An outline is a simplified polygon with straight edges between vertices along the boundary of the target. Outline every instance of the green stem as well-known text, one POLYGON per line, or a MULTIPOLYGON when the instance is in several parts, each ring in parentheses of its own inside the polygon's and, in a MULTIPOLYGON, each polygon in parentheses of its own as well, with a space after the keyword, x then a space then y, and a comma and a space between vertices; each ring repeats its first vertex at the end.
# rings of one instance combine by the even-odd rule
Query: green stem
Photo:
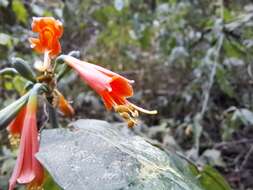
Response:
POLYGON ((57 113, 55 109, 52 105, 48 104, 49 119, 49 121, 51 124, 53 128, 59 128, 59 124, 58 117, 57 113))

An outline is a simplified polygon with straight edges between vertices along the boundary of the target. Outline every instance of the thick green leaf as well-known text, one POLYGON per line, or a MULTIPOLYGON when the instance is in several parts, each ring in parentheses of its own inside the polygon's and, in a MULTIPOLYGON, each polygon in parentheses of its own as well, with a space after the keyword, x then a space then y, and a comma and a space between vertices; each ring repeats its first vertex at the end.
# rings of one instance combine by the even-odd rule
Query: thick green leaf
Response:
POLYGON ((36 76, 35 74, 27 62, 20 58, 13 58, 12 61, 12 65, 19 73, 19 74, 28 80, 33 81, 31 82, 36 82, 36 76))
POLYGON ((32 89, 23 96, 11 104, 0 111, 0 130, 4 129, 11 121, 17 114, 20 110, 27 102, 30 95, 33 95, 39 93, 40 90, 46 91, 44 84, 38 83, 34 85, 32 89))
POLYGON ((29 92, 11 104, 0 111, 0 130, 4 129, 11 121, 16 115, 20 110, 26 103, 29 97, 29 92))
POLYGON ((5 68, 1 70, 0 71, 0 75, 8 75, 13 76, 17 74, 18 74, 17 70, 13 68, 5 68))
POLYGON ((114 190, 118 189, 139 190, 162 190, 166 189, 183 190, 201 190, 197 180, 190 172, 185 161, 181 159, 173 153, 169 155, 148 143, 140 137, 127 135, 108 123, 103 121, 93 120, 80 120, 73 123, 74 129, 60 129, 44 130, 42 134, 40 151, 36 156, 49 172, 57 183, 65 190, 76 189, 88 190, 92 189, 101 190, 114 190))
POLYGON ((25 86, 27 81, 22 77, 20 75, 16 75, 18 76, 13 77, 13 80, 11 82, 13 86, 13 89, 17 90, 19 94, 24 94, 28 91, 25 90, 25 86))

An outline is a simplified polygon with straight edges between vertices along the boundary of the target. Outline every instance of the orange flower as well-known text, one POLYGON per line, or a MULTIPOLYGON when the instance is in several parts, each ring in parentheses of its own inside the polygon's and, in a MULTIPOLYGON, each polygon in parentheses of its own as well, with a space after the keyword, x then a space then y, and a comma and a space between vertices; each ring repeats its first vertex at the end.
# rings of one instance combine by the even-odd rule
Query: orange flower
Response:
POLYGON ((55 89, 54 92, 54 99, 53 104, 54 106, 59 108, 59 109, 64 115, 64 116, 68 117, 72 117, 73 116, 75 112, 73 108, 65 98, 59 91, 55 89))
POLYGON ((21 134, 23 125, 24 117, 26 113, 26 106, 24 106, 17 115, 15 119, 8 125, 7 129, 10 134, 14 136, 16 135, 20 136, 21 134))
POLYGON ((135 82, 130 80, 118 74, 97 65, 92 64, 84 61, 81 61, 71 56, 63 55, 62 57, 65 62, 70 66, 77 71, 81 78, 94 90, 101 96, 105 105, 108 110, 114 108, 116 112, 118 112, 122 117, 124 119, 128 122, 128 126, 131 127, 136 123, 136 117, 138 117, 138 111, 148 114, 156 114, 158 111, 149 111, 141 108, 133 104, 127 100, 127 98, 133 96, 133 89, 131 83, 135 82))
POLYGON ((16 182, 27 185, 28 189, 38 189, 42 185, 44 177, 44 171, 41 165, 37 160, 35 156, 39 149, 38 135, 37 126, 36 114, 37 106, 37 97, 33 94, 29 99, 26 110, 25 116, 23 120, 23 124, 21 136, 19 152, 15 167, 11 177, 9 181, 9 190, 13 190, 15 186, 16 182))
POLYGON ((9 133, 8 137, 11 145, 13 146, 11 147, 17 148, 19 146, 21 134, 23 126, 24 119, 26 112, 26 106, 24 106, 17 115, 12 122, 8 125, 7 129, 9 133))
POLYGON ((63 28, 62 23, 58 20, 56 20, 52 17, 33 17, 32 27, 32 31, 38 33, 40 37, 36 38, 29 38, 30 44, 31 42, 31 47, 35 49, 38 53, 42 53, 49 52, 49 57, 54 57, 58 55, 61 51, 61 46, 59 42, 59 38, 62 36, 63 32, 63 28))

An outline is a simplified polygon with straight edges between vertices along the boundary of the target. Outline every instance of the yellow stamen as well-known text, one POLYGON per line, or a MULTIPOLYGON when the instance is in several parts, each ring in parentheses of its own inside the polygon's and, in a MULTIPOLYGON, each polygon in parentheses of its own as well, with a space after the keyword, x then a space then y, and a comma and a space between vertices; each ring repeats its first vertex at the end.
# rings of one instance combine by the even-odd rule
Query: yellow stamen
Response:
POLYGON ((139 116, 139 111, 148 114, 157 114, 157 111, 155 110, 151 110, 153 111, 146 110, 135 105, 129 102, 126 103, 128 104, 122 105, 115 105, 114 108, 117 113, 128 123, 128 127, 131 128, 138 123, 137 122, 136 118, 139 116))
POLYGON ((20 135, 18 134, 12 134, 14 135, 10 134, 8 136, 11 147, 15 149, 18 148, 18 147, 20 143, 20 135))
POLYGON ((122 112, 124 113, 119 113, 122 118, 127 120, 130 119, 130 115, 126 112, 122 112))
POLYGON ((125 105, 116 105, 115 107, 114 105, 115 112, 120 112, 118 113, 125 112, 129 112, 130 111, 129 108, 125 105))
POLYGON ((136 123, 132 120, 128 120, 128 122, 127 123, 129 128, 130 128, 134 127, 136 123))
POLYGON ((32 185, 34 186, 31 185, 27 185, 27 188, 25 189, 30 190, 43 190, 45 189, 41 186, 36 186, 32 185))
POLYGON ((157 110, 147 110, 137 106, 129 102, 129 105, 133 107, 135 109, 143 113, 151 115, 154 115, 158 113, 157 110))

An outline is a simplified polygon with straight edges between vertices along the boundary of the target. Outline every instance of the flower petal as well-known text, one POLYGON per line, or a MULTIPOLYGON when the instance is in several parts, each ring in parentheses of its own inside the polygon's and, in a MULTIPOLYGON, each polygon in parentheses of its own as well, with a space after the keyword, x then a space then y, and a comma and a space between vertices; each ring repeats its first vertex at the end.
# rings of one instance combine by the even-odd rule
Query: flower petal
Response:
POLYGON ((50 50, 49 54, 51 57, 55 57, 57 55, 61 53, 61 46, 59 41, 57 40, 53 42, 52 45, 51 52, 50 50))
POLYGON ((89 65, 99 71, 103 73, 108 76, 113 77, 113 76, 117 76, 124 79, 130 83, 134 83, 134 80, 130 80, 114 72, 109 70, 102 67, 101 66, 86 62, 82 61, 86 64, 89 65))
POLYGON ((33 144, 32 143, 32 132, 34 131, 31 131, 34 126, 35 123, 33 122, 36 122, 36 118, 28 112, 25 118, 24 125, 21 137, 20 152, 20 154, 24 154, 22 162, 22 167, 18 176, 17 181, 22 184, 30 183, 34 178, 35 176, 32 165, 32 159, 33 155, 32 148, 33 144))
POLYGON ((31 48, 34 48, 36 52, 37 51, 39 53, 43 53, 45 51, 45 47, 42 45, 40 40, 36 38, 29 38, 29 41, 31 45, 31 48))
POLYGON ((133 89, 131 85, 130 85, 128 81, 121 77, 116 76, 115 75, 110 83, 110 84, 112 88, 113 93, 118 95, 119 96, 129 97, 133 96, 133 89))
POLYGON ((43 53, 46 51, 50 51, 50 55, 51 57, 55 57, 57 55, 61 52, 61 47, 59 42, 59 38, 62 36, 63 32, 63 28, 62 23, 58 20, 57 20, 52 17, 33 17, 32 27, 32 31, 35 32, 39 33, 39 37, 38 39, 34 38, 30 38, 31 47, 35 49, 38 53, 43 53))
POLYGON ((9 132, 9 133, 13 135, 18 134, 20 135, 22 131, 23 123, 26 112, 26 107, 24 106, 17 115, 15 119, 11 122, 7 128, 7 129, 9 132))
POLYGON ((73 57, 69 56, 64 56, 65 59, 64 59, 66 63, 67 63, 73 68, 77 71, 80 76, 84 81, 85 82, 99 94, 100 94, 105 90, 111 91, 112 90, 110 85, 111 79, 112 78, 100 72, 94 68, 84 62, 81 61, 73 57))

